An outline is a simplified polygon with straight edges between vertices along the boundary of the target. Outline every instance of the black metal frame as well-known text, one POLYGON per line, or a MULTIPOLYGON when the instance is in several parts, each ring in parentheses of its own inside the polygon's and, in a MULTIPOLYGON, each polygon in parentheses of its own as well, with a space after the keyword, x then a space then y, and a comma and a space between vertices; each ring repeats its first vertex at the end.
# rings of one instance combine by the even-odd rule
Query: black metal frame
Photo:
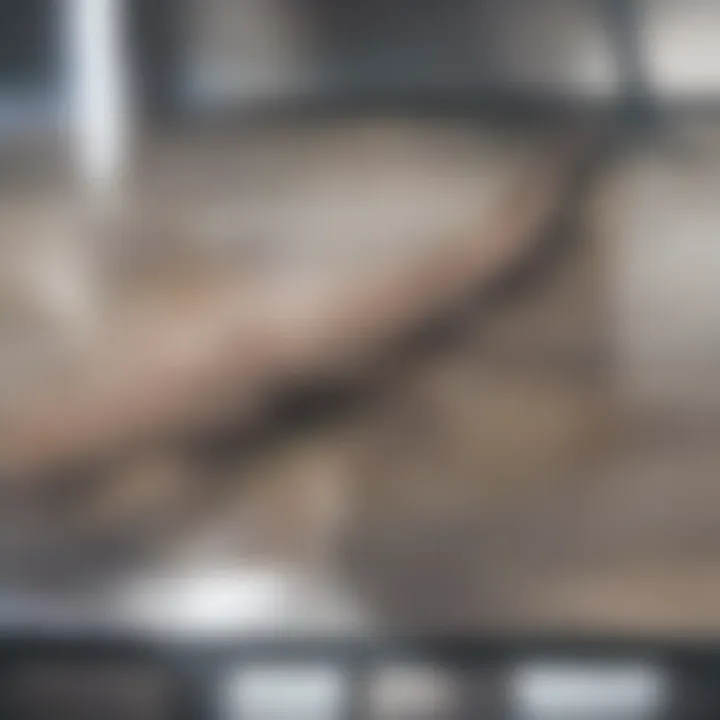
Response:
MULTIPOLYGON (((130 26, 129 31, 135 55, 135 73, 139 87, 139 95, 143 98, 145 107, 151 115, 175 116, 182 105, 180 77, 185 63, 184 52, 187 40, 187 12, 190 0, 132 0, 128 3, 130 26)), ((621 81, 621 105, 636 116, 647 116, 654 106, 642 45, 642 8, 639 0, 589 0, 595 3, 609 38, 621 81)), ((492 57, 488 57, 491 73, 493 65, 492 57)), ((490 101, 494 94, 490 88, 490 101)))
MULTIPOLYGON (((188 33, 187 14, 191 0, 132 0, 130 7, 131 32, 136 55, 136 67, 141 95, 146 99, 146 106, 152 113, 167 116, 176 114, 182 107, 180 78, 185 64, 184 56, 188 33)), ((605 30, 618 73, 620 88, 618 101, 622 109, 637 118, 647 117, 655 106, 642 40, 643 16, 641 0, 587 0, 595 6, 595 11, 605 30)), ((486 76, 478 88, 477 104, 489 101, 502 103, 506 95, 490 78, 486 76)), ((488 51, 489 74, 496 68, 492 53, 488 51)), ((334 87, 332 95, 344 100, 342 87, 334 87)), ((468 0, 490 6, 498 0, 468 0)), ((510 92, 511 105, 523 102, 510 92)), ((333 7, 337 4, 334 0, 315 0, 333 7)), ((299 98, 293 98, 295 104, 299 98)))
POLYGON ((457 714, 446 720, 510 717, 512 704, 506 692, 509 673, 524 661, 598 662, 637 662, 661 670, 672 686, 671 704, 662 711, 663 719, 704 720, 720 716, 720 641, 690 642, 604 638, 573 639, 540 637, 530 638, 497 637, 357 639, 281 638, 267 640, 179 641, 155 641, 131 637, 51 635, 33 636, 0 636, 0 717, 12 720, 19 716, 13 713, 10 688, 1 681, 10 677, 13 669, 26 662, 40 661, 69 667, 88 662, 100 666, 120 663, 157 671, 170 681, 172 701, 168 715, 157 720, 215 720, 219 715, 218 692, 222 678, 249 665, 322 665, 342 670, 348 684, 347 702, 340 720, 369 718, 368 690, 373 671, 386 667, 429 665, 460 678, 462 695, 457 714))

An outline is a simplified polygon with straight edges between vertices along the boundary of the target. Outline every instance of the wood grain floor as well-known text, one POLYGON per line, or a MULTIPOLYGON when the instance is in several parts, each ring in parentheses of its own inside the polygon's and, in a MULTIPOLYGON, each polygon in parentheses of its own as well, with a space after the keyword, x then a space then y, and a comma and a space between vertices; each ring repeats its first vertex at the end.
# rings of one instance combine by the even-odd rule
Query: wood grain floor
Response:
POLYGON ((689 192, 716 176, 707 158, 701 171, 689 165, 681 176, 662 148, 649 147, 609 168, 567 230, 567 242, 501 292, 469 304, 351 394, 326 400, 313 393, 278 426, 278 416, 269 415, 264 429, 242 443, 231 431, 206 443, 157 442, 59 489, 35 520, 35 529, 55 550, 45 562, 80 578, 81 557, 92 571, 109 567, 110 558, 151 573, 207 548, 237 562, 278 560, 313 577, 342 583, 380 625, 428 630, 501 628, 607 630, 648 633, 706 632, 720 627, 720 517, 718 488, 720 418, 710 402, 716 379, 703 342, 712 342, 706 322, 690 323, 697 332, 696 358, 655 355, 658 345, 638 346, 643 334, 628 333, 621 310, 631 314, 634 328, 658 321, 653 303, 658 294, 685 314, 665 317, 664 348, 688 336, 683 318, 702 312, 711 290, 695 293, 692 264, 681 286, 648 254, 634 253, 653 238, 654 228, 707 212, 706 194, 689 192), (706 390, 698 403, 685 393, 637 392, 638 357, 655 362, 683 388, 683 376, 702 366, 706 390), (658 202, 682 176, 673 203, 658 202), (654 213, 659 217, 647 229, 637 214, 654 213))

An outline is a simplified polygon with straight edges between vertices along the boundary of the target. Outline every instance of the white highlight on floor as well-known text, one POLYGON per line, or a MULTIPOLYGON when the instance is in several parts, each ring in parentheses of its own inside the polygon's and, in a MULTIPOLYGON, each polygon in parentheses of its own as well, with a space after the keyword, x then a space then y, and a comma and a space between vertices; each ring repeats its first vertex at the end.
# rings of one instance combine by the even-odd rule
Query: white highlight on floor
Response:
POLYGON ((671 691, 669 678, 662 669, 645 662, 613 662, 609 661, 567 662, 536 661, 521 664, 514 669, 509 679, 509 698, 516 717, 520 719, 545 720, 604 718, 642 719, 655 717, 669 702, 671 691))
POLYGON ((364 617, 357 605, 339 588, 323 579, 306 576, 285 568, 259 564, 233 567, 209 566, 184 568, 141 577, 132 582, 124 583, 115 598, 115 616, 119 615, 123 623, 132 627, 174 635, 223 636, 227 634, 256 635, 283 633, 350 633, 362 631, 367 625, 364 617))
POLYGON ((220 690, 221 700, 220 704, 222 720, 305 720, 334 720, 341 717, 347 699, 348 683, 341 670, 325 665, 305 666, 279 665, 265 667, 257 665, 239 670, 226 678, 220 690))

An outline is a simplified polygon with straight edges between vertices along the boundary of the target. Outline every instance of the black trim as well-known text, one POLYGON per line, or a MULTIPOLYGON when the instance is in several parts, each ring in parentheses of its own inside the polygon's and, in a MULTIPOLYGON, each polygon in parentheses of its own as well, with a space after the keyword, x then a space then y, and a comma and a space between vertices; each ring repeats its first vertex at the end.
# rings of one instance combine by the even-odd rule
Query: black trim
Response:
MULTIPOLYGON (((347 705, 343 718, 367 718, 368 681, 373 671, 385 667, 428 665, 456 675, 467 702, 460 698, 458 718, 483 718, 480 708, 486 707, 481 677, 493 679, 499 695, 491 697, 493 718, 507 714, 510 699, 503 694, 508 673, 523 661, 594 662, 639 662, 657 668, 669 678, 672 690, 672 704, 663 714, 663 718, 714 718, 720 714, 720 639, 670 640, 618 637, 433 637, 357 638, 353 639, 288 637, 260 640, 182 641, 111 635, 83 636, 14 634, 0 639, 0 678, 10 678, 13 668, 25 662, 59 663, 66 667, 89 662, 95 667, 120 663, 158 672, 171 683, 172 711, 168 718, 218 718, 217 689, 226 672, 234 672, 249 664, 323 664, 343 669, 348 682, 347 705)), ((8 699, 12 694, 12 687, 0 685, 0 706, 9 709, 8 699)))

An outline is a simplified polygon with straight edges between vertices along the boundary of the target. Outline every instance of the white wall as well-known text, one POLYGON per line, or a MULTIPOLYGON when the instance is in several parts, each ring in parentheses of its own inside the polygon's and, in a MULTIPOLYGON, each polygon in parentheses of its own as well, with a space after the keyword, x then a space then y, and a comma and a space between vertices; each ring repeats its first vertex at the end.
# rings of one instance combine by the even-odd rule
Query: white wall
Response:
POLYGON ((654 84, 665 93, 683 96, 720 92, 720 3, 715 0, 645 0, 644 9, 647 20, 645 39, 654 84))
MULTIPOLYGON (((606 92, 614 87, 616 70, 602 25, 590 3, 574 0, 545 0, 538 2, 523 0, 508 0, 498 4, 497 17, 504 64, 516 79, 556 88, 568 88, 593 94, 606 92)), ((638 0, 645 25, 640 38, 649 78, 656 90, 667 96, 683 97, 720 93, 720 3, 715 0, 638 0)))

